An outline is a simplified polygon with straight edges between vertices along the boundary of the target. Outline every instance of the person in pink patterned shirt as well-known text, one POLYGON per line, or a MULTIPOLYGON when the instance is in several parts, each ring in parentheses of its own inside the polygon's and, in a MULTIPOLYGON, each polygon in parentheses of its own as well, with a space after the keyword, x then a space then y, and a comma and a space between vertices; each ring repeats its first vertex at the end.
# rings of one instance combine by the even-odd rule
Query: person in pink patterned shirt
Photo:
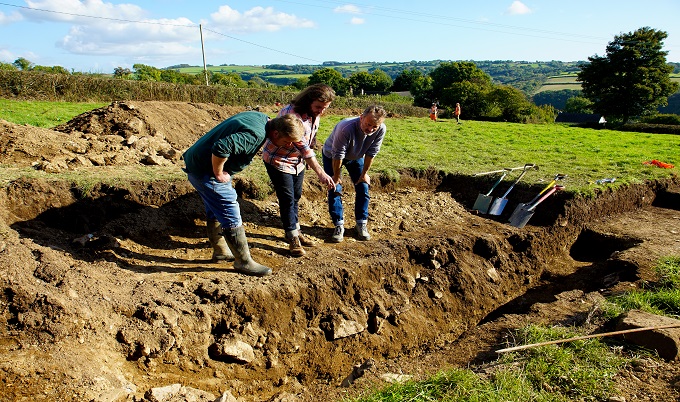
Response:
POLYGON ((335 92, 331 87, 325 84, 314 84, 301 91, 291 102, 279 111, 278 116, 289 114, 294 114, 302 121, 305 129, 305 134, 301 141, 284 146, 277 145, 272 141, 266 140, 263 148, 262 157, 278 198, 281 218, 286 240, 288 241, 290 254, 294 256, 302 256, 306 254, 303 246, 313 246, 315 242, 301 234, 298 216, 299 200, 301 196, 305 170, 308 167, 316 173, 320 182, 329 189, 334 188, 335 184, 330 176, 326 174, 317 160, 313 149, 316 142, 316 134, 318 130, 320 117, 335 98, 335 92))

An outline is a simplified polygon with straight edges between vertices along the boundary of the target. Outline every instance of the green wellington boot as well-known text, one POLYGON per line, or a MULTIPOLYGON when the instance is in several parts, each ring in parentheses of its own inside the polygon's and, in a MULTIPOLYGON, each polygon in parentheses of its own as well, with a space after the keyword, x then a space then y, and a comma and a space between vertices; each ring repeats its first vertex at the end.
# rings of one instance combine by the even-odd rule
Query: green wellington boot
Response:
POLYGON ((208 220, 207 225, 207 233, 209 241, 213 249, 212 260, 215 261, 233 261, 234 257, 227 244, 222 234, 221 224, 216 220, 208 220))
POLYGON ((272 269, 256 262, 252 258, 250 254, 245 231, 243 226, 230 229, 223 229, 223 234, 226 241, 234 256, 234 269, 239 272, 247 275, 260 276, 270 275, 272 273, 272 269))

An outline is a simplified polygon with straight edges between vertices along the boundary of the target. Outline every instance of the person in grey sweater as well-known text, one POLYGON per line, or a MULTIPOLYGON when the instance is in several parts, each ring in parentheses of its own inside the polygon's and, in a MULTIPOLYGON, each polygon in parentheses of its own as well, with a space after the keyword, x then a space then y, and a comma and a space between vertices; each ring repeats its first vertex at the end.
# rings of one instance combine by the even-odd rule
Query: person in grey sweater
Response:
POLYGON ((329 212, 335 228, 330 241, 338 243, 343 241, 344 231, 344 215, 342 202, 341 167, 345 166, 354 186, 356 194, 355 207, 356 236, 360 240, 369 240, 370 236, 367 227, 369 202, 370 198, 369 194, 370 180, 368 173, 375 157, 379 152, 386 133, 386 127, 384 123, 386 116, 386 110, 381 106, 373 105, 366 108, 359 117, 347 118, 337 123, 330 135, 325 141, 322 152, 323 165, 326 173, 331 176, 336 187, 328 192, 328 200, 329 212))

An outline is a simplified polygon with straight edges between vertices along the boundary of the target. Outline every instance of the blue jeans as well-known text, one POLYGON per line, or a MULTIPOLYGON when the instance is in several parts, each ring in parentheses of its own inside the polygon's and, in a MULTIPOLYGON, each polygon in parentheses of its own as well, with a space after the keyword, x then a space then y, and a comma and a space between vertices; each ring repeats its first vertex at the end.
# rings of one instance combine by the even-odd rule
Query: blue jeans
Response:
POLYGON ((197 175, 187 172, 189 181, 199 194, 204 203, 206 214, 208 220, 217 220, 223 228, 235 228, 243 225, 240 213, 240 207, 237 201, 237 193, 233 187, 232 180, 226 183, 219 182, 211 175, 197 175))
POLYGON ((280 215, 283 227, 287 234, 297 230, 298 219, 299 203, 302 193, 302 187, 304 179, 304 170, 297 175, 283 172, 277 169, 268 163, 264 163, 274 188, 279 202, 280 211, 280 215))
MULTIPOLYGON (((366 182, 357 183, 363 169, 365 159, 361 158, 356 160, 343 160, 341 166, 345 166, 350 177, 354 185, 356 196, 354 210, 356 223, 366 223, 368 219, 368 210, 370 197, 369 192, 369 186, 366 182)), ((334 225, 344 225, 344 215, 341 194, 337 193, 333 190, 328 191, 328 200, 329 212, 334 225)), ((333 176, 332 159, 323 154, 323 164, 324 170, 328 175, 333 176)))

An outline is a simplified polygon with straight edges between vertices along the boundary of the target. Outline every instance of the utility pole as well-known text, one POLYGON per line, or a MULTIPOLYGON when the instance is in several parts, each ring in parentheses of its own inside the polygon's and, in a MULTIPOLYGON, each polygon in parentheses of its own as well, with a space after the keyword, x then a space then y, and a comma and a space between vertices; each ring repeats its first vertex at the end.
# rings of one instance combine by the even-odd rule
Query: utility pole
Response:
POLYGON ((209 86, 208 74, 207 70, 205 57, 204 44, 202 30, 202 24, 199 24, 199 28, 201 41, 202 54, 203 60, 204 73, 206 84, 206 86, 209 86))

